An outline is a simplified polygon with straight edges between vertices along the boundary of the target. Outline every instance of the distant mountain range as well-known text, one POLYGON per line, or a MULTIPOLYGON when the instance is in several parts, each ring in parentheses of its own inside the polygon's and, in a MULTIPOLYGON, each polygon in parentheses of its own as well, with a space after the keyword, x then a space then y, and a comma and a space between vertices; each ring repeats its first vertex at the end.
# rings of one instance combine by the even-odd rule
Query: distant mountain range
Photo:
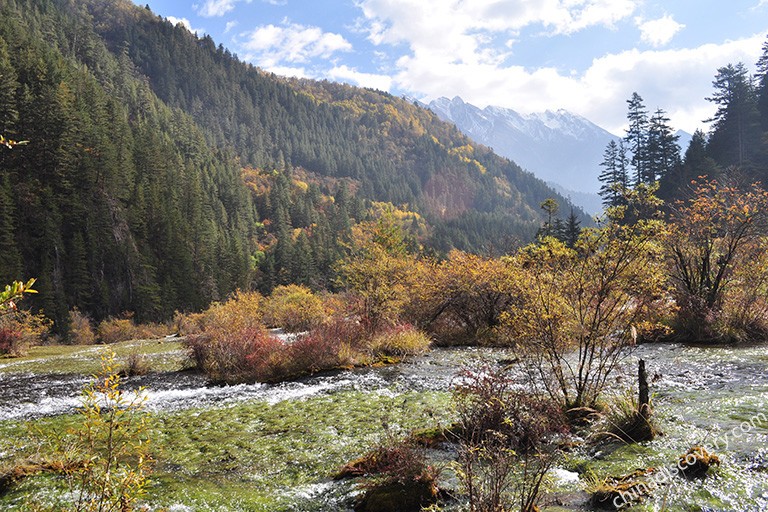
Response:
MULTIPOLYGON (((601 202, 597 193, 600 187, 598 177, 601 172, 600 164, 607 144, 612 140, 619 141, 618 137, 585 118, 562 109, 524 115, 510 109, 492 106, 481 109, 464 101, 458 96, 451 99, 442 97, 432 101, 426 106, 442 119, 453 123, 464 133, 476 141, 492 148, 498 154, 506 157, 551 184, 554 188, 590 213, 598 213, 601 209, 601 202)), ((681 148, 686 148, 691 135, 679 131, 681 148)))

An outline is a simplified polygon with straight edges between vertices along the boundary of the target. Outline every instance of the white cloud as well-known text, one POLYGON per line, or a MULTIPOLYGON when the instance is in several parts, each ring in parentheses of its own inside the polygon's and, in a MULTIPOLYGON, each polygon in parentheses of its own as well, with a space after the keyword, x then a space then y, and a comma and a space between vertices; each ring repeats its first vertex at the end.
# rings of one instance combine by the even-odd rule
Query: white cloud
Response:
POLYGON ((703 125, 702 121, 712 115, 714 107, 703 99, 712 93, 711 84, 718 67, 741 61, 751 65, 759 57, 761 45, 765 37, 764 33, 744 39, 680 50, 630 50, 594 59, 590 67, 582 74, 563 73, 553 68, 526 69, 521 66, 501 66, 480 62, 431 61, 420 53, 404 56, 397 62, 400 70, 395 78, 397 87, 421 96, 426 100, 445 95, 458 95, 477 106, 496 105, 512 108, 524 113, 536 112, 554 108, 564 108, 582 115, 615 133, 621 134, 625 123, 626 101, 635 90, 643 97, 649 110, 660 108, 667 110, 673 126, 690 132, 703 125))
POLYGON ((198 7, 197 11, 201 16, 208 17, 219 17, 224 15, 234 9, 236 0, 206 0, 203 5, 198 7))
POLYGON ((446 52, 457 49, 478 46, 477 36, 489 33, 505 32, 513 34, 526 27, 539 26, 551 34, 569 34, 593 26, 599 25, 612 27, 616 22, 631 16, 640 0, 543 0, 535 2, 523 0, 506 1, 492 0, 475 0, 471 2, 460 0, 361 0, 359 4, 364 18, 358 23, 368 31, 369 38, 374 44, 407 42, 413 47, 438 49, 444 48, 446 52))
POLYGON ((718 67, 741 60, 753 64, 759 53, 765 34, 687 49, 661 51, 655 48, 670 41, 684 26, 668 16, 649 21, 632 20, 643 0, 472 0, 357 0, 362 14, 356 25, 373 44, 395 49, 407 47, 396 62, 393 88, 426 99, 457 95, 478 106, 497 105, 515 109, 524 113, 563 108, 576 112, 617 133, 622 133, 626 114, 626 100, 635 91, 641 93, 649 110, 666 109, 674 127, 693 132, 714 109, 703 99, 711 93, 711 83, 718 67), (634 22, 639 26, 644 39, 655 47, 647 51, 631 50, 596 57, 587 70, 559 69, 550 66, 532 69, 510 63, 518 43, 537 31, 542 36, 564 36, 593 27, 615 28, 619 22, 634 22))
POLYGON ((286 63, 305 63, 314 58, 330 58, 334 53, 352 50, 352 45, 341 35, 323 31, 319 28, 284 22, 281 26, 271 25, 261 26, 249 33, 242 34, 247 38, 240 45, 247 53, 249 60, 253 60, 257 65, 271 70, 286 63))
POLYGON ((666 15, 658 19, 645 21, 640 18, 636 19, 636 23, 641 32, 641 40, 646 43, 654 47, 666 45, 677 33, 685 27, 685 25, 678 23, 669 15, 666 15))
POLYGON ((192 33, 202 34, 206 30, 197 28, 192 28, 190 21, 186 18, 177 18, 173 16, 168 16, 166 19, 174 25, 181 23, 184 27, 192 33))
POLYGON ((235 27, 239 24, 238 23, 237 21, 230 21, 226 23, 224 31, 225 34, 229 32, 235 27))
POLYGON ((348 82, 361 87, 366 87, 385 91, 389 91, 392 85, 392 77, 385 75, 375 74, 360 72, 345 65, 341 65, 331 69, 325 74, 332 80, 348 82))
POLYGON ((272 66, 266 70, 277 75, 290 77, 303 78, 315 78, 303 67, 277 66, 272 66))

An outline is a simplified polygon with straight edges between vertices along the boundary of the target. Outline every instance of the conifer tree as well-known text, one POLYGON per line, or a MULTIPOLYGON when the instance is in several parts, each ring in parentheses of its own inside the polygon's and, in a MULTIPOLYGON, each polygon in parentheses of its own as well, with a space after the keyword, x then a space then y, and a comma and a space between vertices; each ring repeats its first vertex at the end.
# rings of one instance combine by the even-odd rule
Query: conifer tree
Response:
POLYGON ((603 206, 606 207, 619 206, 625 203, 625 192, 629 187, 629 181, 627 171, 627 158, 623 139, 618 142, 611 140, 607 146, 603 155, 603 160, 600 165, 604 168, 598 178, 602 184, 599 193, 602 198, 603 206))
POLYGON ((628 122, 628 126, 625 137, 628 149, 631 154, 630 162, 634 172, 633 181, 635 185, 642 183, 650 183, 654 181, 654 177, 650 175, 647 163, 648 119, 648 112, 644 104, 641 96, 635 91, 629 100, 627 100, 628 106, 627 118, 628 122))
POLYGON ((668 124, 670 119, 666 116, 666 112, 658 108, 650 119, 648 129, 646 154, 648 170, 647 174, 652 183, 661 179, 680 165, 680 148, 677 142, 679 138, 668 124))
POLYGON ((758 112, 754 86, 745 65, 739 63, 719 68, 713 84, 715 90, 712 96, 706 98, 717 105, 717 111, 711 120, 713 123, 708 148, 711 155, 723 166, 735 165, 745 167, 751 154, 759 145, 758 112))

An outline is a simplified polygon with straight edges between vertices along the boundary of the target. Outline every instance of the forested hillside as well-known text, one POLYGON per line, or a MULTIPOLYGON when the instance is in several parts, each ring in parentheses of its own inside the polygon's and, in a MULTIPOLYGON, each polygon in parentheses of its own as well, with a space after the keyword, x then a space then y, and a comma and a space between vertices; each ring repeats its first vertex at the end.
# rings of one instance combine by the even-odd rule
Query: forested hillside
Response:
POLYGON ((131 310, 140 319, 167 317, 176 309, 195 309, 250 283, 252 242, 258 219, 233 153, 211 148, 190 116, 161 102, 126 57, 112 55, 90 29, 88 18, 66 16, 50 2, 4 2, 0 3, 0 130, 9 138, 28 141, 26 145, 0 151, 3 184, 0 199, 0 276, 4 282, 23 276, 38 277, 38 305, 62 327, 69 309, 76 306, 98 318, 131 310))
POLYGON ((140 320, 168 318, 176 310, 197 310, 241 287, 268 291, 277 284, 299 282, 320 289, 334 286, 334 263, 342 253, 352 225, 375 212, 391 212, 409 232, 414 246, 422 245, 440 253, 456 247, 468 250, 501 250, 515 241, 530 241, 543 219, 538 204, 555 194, 539 180, 484 147, 477 146, 429 112, 388 94, 331 83, 283 79, 243 63, 209 38, 200 38, 127 1, 0 0, 0 135, 28 144, 0 148, 2 179, 0 195, 0 277, 4 282, 27 277, 39 277, 36 304, 63 329, 68 310, 76 307, 97 319, 130 311, 140 320))

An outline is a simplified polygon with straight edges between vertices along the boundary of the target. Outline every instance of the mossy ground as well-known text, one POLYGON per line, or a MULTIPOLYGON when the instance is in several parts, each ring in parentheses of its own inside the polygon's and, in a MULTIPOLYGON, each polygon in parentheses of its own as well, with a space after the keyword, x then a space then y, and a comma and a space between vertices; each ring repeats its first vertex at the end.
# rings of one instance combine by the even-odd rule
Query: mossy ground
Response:
MULTIPOLYGON (((242 403, 233 407, 189 410, 171 413, 158 413, 151 416, 152 441, 157 462, 147 503, 154 507, 186 505, 196 510, 261 511, 313 510, 311 500, 301 503, 301 490, 328 481, 343 463, 363 453, 389 435, 402 435, 407 429, 433 426, 441 416, 449 419, 449 395, 437 392, 396 394, 343 391, 301 400, 288 400, 272 404, 257 401, 242 403)), ((0 463, 6 463, 36 448, 36 439, 49 433, 65 431, 77 422, 77 417, 69 415, 26 422, 1 422, 0 428, 0 463)), ((22 499, 35 499, 49 504, 57 481, 49 476, 30 478, 0 500, 0 510, 25 510, 22 499)))

